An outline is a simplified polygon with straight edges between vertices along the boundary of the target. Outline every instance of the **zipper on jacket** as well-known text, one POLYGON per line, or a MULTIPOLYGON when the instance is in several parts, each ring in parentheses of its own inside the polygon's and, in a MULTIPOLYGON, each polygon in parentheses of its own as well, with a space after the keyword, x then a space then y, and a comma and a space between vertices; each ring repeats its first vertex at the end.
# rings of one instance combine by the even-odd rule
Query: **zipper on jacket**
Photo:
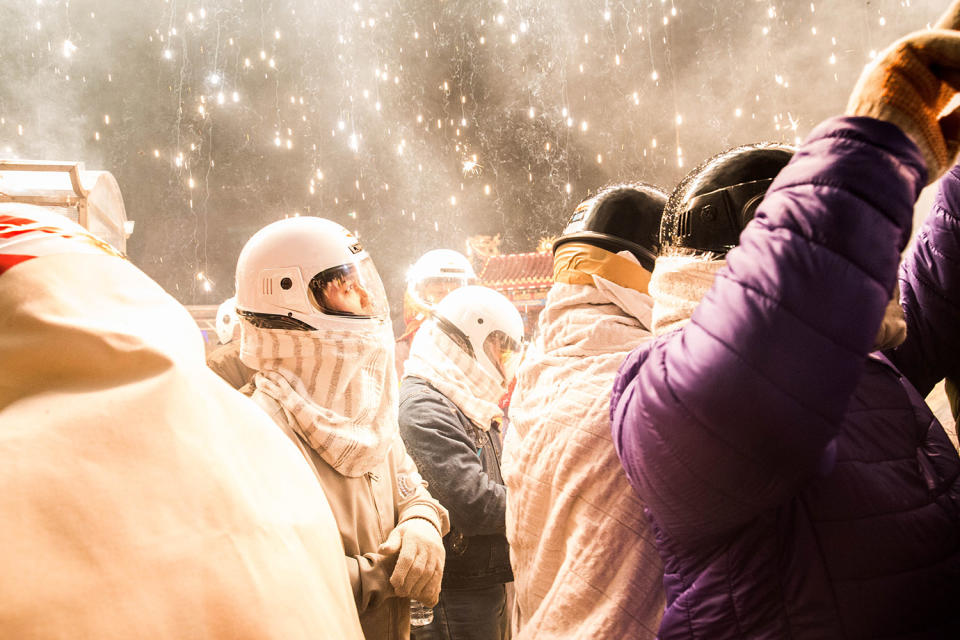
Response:
POLYGON ((497 449, 490 433, 488 432, 486 433, 490 447, 493 453, 497 468, 497 475, 499 479, 499 484, 504 484, 502 473, 500 458, 500 455, 497 451, 497 449))
MULTIPOLYGON (((381 480, 380 475, 371 471, 364 474, 367 479, 367 484, 377 521, 379 536, 379 543, 382 544, 386 538, 384 534, 383 523, 381 518, 373 485, 381 480)), ((398 622, 399 613, 397 604, 393 602, 392 606, 388 606, 388 627, 390 639, 396 638, 395 632, 398 622)))
POLYGON ((378 543, 383 543, 385 539, 383 524, 380 514, 374 489, 373 484, 380 481, 380 476, 373 472, 367 472, 365 475, 367 479, 367 484, 374 510, 377 519, 379 536, 378 543))

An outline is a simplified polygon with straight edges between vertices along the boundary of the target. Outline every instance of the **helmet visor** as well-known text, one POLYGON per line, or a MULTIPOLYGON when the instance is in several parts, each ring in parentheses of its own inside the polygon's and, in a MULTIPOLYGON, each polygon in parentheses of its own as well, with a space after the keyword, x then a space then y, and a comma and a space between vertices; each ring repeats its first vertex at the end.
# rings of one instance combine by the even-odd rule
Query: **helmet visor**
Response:
POLYGON ((502 331, 494 330, 485 338, 483 348, 486 355, 502 374, 505 384, 510 382, 515 376, 523 355, 523 343, 515 340, 502 331))
POLYGON ((386 318, 389 313, 388 303, 382 282, 371 258, 367 256, 355 262, 345 264, 327 269, 315 275, 311 280, 309 286, 314 302, 322 312, 331 315, 361 318, 386 318))
POLYGON ((472 279, 465 276, 459 277, 431 277, 422 279, 414 283, 410 289, 414 302, 426 309, 431 309, 449 293, 461 287, 472 284, 472 279))

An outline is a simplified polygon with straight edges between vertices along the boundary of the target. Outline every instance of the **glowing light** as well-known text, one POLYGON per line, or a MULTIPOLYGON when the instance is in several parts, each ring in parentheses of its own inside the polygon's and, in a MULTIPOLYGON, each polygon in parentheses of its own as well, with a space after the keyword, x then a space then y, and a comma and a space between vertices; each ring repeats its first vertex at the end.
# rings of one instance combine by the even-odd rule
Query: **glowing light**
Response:
POLYGON ((105 115, 104 117, 104 121, 105 125, 109 125, 110 123, 110 117, 109 115, 105 115))
POLYGON ((603 161, 602 154, 597 153, 596 160, 598 164, 602 164, 603 161))
POLYGON ((535 116, 535 111, 534 107, 530 107, 528 111, 529 118, 533 119, 535 116))
POLYGON ((224 104, 225 100, 225 96, 224 96, 223 92, 219 92, 217 96, 217 100, 218 104, 224 104))
POLYGON ((454 196, 450 196, 450 204, 453 206, 457 205, 456 204, 456 197, 454 196))
POLYGON ((651 74, 651 78, 653 81, 657 81, 659 77, 658 72, 655 70, 653 70, 651 74))
POLYGON ((191 189, 195 188, 195 182, 193 178, 191 176, 188 180, 188 187, 191 189))
POLYGON ((173 55, 173 54, 172 50, 166 48, 163 52, 163 57, 168 60, 172 59, 173 55))
POLYGON ((77 47, 69 40, 65 40, 62 47, 63 55, 64 57, 69 58, 71 57, 73 53, 77 51, 77 47))
POLYGON ((586 120, 582 120, 580 126, 580 130, 585 133, 588 129, 588 124, 586 120))
POLYGON ((159 158, 160 154, 159 150, 155 148, 153 153, 155 158, 159 158))
POLYGON ((484 194, 489 196, 491 193, 491 188, 489 184, 488 184, 484 186, 484 194))
POLYGON ((830 57, 828 61, 830 65, 836 64, 837 59, 834 53, 831 53, 830 57))
POLYGON ((677 114, 676 117, 676 123, 678 126, 682 124, 683 121, 682 116, 681 114, 677 114))
POLYGON ((357 151, 359 147, 359 138, 356 133, 352 133, 349 138, 348 146, 354 151, 357 151))
POLYGON ((569 194, 572 192, 572 186, 570 183, 566 183, 565 188, 566 193, 569 194))
POLYGON ((240 98, 239 93, 235 91, 232 94, 232 98, 233 102, 238 102, 240 98))

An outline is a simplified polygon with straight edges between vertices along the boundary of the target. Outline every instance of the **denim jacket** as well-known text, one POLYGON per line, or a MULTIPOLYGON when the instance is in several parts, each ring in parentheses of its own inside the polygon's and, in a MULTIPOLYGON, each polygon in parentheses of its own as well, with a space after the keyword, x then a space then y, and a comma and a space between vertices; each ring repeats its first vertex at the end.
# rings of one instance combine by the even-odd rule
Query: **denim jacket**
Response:
POLYGON ((495 425, 488 432, 477 428, 457 406, 422 378, 406 377, 401 384, 399 415, 400 432, 408 451, 428 485, 429 491, 450 513, 451 530, 444 538, 446 554, 442 588, 479 588, 512 581, 505 527, 506 490, 500 472, 501 434, 495 425))

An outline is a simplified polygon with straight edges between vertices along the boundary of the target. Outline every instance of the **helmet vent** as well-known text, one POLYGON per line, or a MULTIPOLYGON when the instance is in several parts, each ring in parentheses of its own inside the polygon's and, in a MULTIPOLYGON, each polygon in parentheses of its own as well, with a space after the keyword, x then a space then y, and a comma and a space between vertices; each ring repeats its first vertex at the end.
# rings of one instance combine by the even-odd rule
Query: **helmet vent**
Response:
POLYGON ((692 215, 689 210, 683 212, 679 217, 677 235, 681 238, 688 237, 691 233, 691 226, 692 228, 691 219, 692 215))
POLYGON ((273 284, 272 279, 268 277, 263 279, 262 284, 262 293, 265 295, 273 295, 273 284))

